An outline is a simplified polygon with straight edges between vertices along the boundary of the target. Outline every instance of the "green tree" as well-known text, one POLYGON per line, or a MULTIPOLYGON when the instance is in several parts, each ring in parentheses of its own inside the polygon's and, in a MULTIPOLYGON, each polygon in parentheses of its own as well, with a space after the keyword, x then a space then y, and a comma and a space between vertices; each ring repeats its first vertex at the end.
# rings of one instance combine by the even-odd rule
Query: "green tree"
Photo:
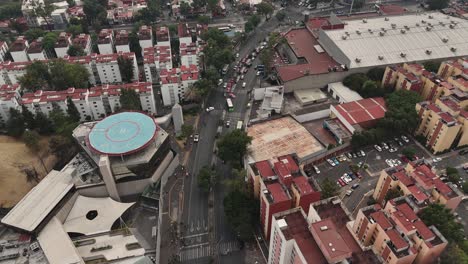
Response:
POLYGON ((42 41, 43 47, 49 54, 55 54, 54 48, 55 44, 56 43, 58 38, 58 34, 55 32, 49 32, 45 34, 42 41))
POLYGON ((135 16, 134 20, 136 21, 140 21, 147 25, 149 25, 154 22, 159 18, 161 14, 160 12, 160 8, 157 8, 151 5, 149 6, 151 7, 140 9, 135 16))
POLYGON ((0 6, 0 20, 12 19, 15 18, 20 17, 23 15, 21 9, 21 1, 16 2, 6 3, 5 3, 0 6))
POLYGON ((448 241, 458 243, 463 241, 464 237, 463 226, 459 223, 455 222, 455 217, 450 210, 441 204, 431 204, 422 210, 419 216, 424 223, 429 226, 434 225, 443 235, 448 241))
POLYGON ((83 33, 83 29, 81 24, 75 25, 71 24, 66 28, 66 32, 72 34, 73 38, 74 37, 82 33, 83 33))
POLYGON ((45 33, 42 29, 38 28, 34 28, 27 30, 24 34, 24 35, 29 42, 33 42, 31 41, 38 39, 39 37, 43 37, 45 33))
POLYGON ((142 54, 142 50, 140 45, 139 43, 139 39, 137 33, 134 31, 129 34, 129 41, 130 51, 135 53, 135 54, 137 58, 141 58, 142 54))
POLYGON ((377 97, 382 96, 384 95, 384 91, 379 87, 379 84, 374 81, 370 80, 366 80, 368 81, 365 81, 359 92, 360 95, 365 98, 377 97))
POLYGON ((43 113, 38 111, 35 116, 35 127, 37 130, 41 135, 49 135, 53 133, 54 132, 54 128, 52 123, 50 119, 43 113))
POLYGON ((72 87, 77 88, 88 88, 89 73, 87 69, 83 65, 79 64, 69 63, 62 59, 56 59, 49 62, 49 66, 51 79, 51 87, 55 90, 65 90, 72 87))
POLYGON ((415 149, 411 147, 406 147, 408 148, 403 149, 402 154, 407 158, 411 160, 413 159, 416 153, 416 150, 415 149))
POLYGON ((446 173, 449 181, 454 183, 458 183, 456 182, 460 181, 461 177, 460 177, 457 169, 452 167, 446 167, 446 173))
POLYGON ((463 183, 462 188, 463 192, 466 194, 468 194, 468 182, 464 182, 466 183, 463 183))
POLYGON ((240 240, 244 241, 248 241, 252 239, 252 236, 257 219, 256 214, 258 210, 255 206, 256 202, 253 198, 249 197, 246 193, 238 191, 230 191, 223 201, 225 215, 228 223, 235 233, 240 240))
POLYGON ((273 48, 266 48, 262 50, 259 57, 262 64, 265 65, 265 70, 268 74, 273 65, 273 55, 274 53, 273 48))
POLYGON ((384 118, 380 122, 380 126, 387 129, 395 134, 412 134, 416 128, 419 122, 419 118, 416 112, 415 107, 417 103, 422 101, 420 95, 415 92, 406 90, 399 90, 392 93, 387 96, 385 102, 386 100, 387 111, 384 118))
POLYGON ((252 15, 248 20, 250 22, 251 22, 254 28, 256 27, 260 24, 261 20, 261 18, 260 17, 256 15, 252 15))
POLYGON ((194 129, 192 125, 184 124, 183 124, 181 128, 181 130, 182 134, 181 134, 183 138, 186 138, 193 134, 194 129))
POLYGON ((218 0, 207 0, 207 8, 211 13, 215 12, 218 8, 218 0))
POLYGON ((81 118, 80 114, 78 110, 73 102, 71 97, 67 97, 67 113, 69 117, 72 122, 79 122, 81 118))
POLYGON ((215 172, 208 167, 206 166, 205 166, 201 168, 198 174, 197 181, 198 179, 198 185, 203 191, 208 192, 213 185, 214 187, 214 185, 216 181, 216 176, 215 172))
POLYGON ((78 45, 72 45, 68 48, 67 53, 70 56, 85 56, 86 54, 82 47, 78 45))
POLYGON ((51 15, 52 12, 54 11, 55 7, 50 1, 46 1, 42 2, 35 2, 33 9, 33 13, 37 16, 42 18, 45 22, 49 31, 52 31, 52 28, 49 22, 51 15))
POLYGON ((321 193, 321 197, 322 199, 326 199, 337 195, 338 193, 338 188, 337 184, 332 181, 328 178, 325 178, 320 185, 322 190, 321 193))
POLYGON ((21 106, 21 114, 23 118, 25 126, 28 129, 33 129, 36 127, 36 123, 34 115, 24 104, 22 105, 21 106))
POLYGON ((45 172, 46 172, 47 174, 48 170, 46 166, 40 153, 41 148, 40 143, 40 137, 38 133, 36 131, 32 130, 26 130, 23 134, 23 140, 28 149, 37 156, 43 167, 45 172))
POLYGON ((283 21, 286 17, 286 13, 282 10, 280 11, 278 11, 275 16, 278 20, 279 21, 283 21))
POLYGON ((18 79, 23 89, 34 91, 47 88, 50 84, 51 77, 48 70, 47 64, 40 61, 33 61, 30 65, 26 66, 26 73, 18 79))
POLYGON ((257 3, 256 8, 258 13, 264 15, 266 19, 268 19, 270 15, 274 12, 274 8, 270 3, 266 2, 262 2, 258 4, 257 3))
POLYGON ((376 67, 369 70, 366 74, 369 79, 373 81, 379 82, 382 81, 383 76, 385 72, 385 68, 376 67))
POLYGON ((432 61, 426 61, 428 62, 424 62, 423 65, 425 69, 431 72, 437 73, 439 69, 441 63, 440 62, 432 61))
POLYGON ((391 200, 395 198, 401 197, 404 194, 399 190, 395 189, 392 189, 388 190, 388 191, 385 197, 386 202, 387 201, 391 200))
POLYGON ((198 96, 203 97, 209 94, 209 93, 214 87, 213 83, 210 81, 206 79, 200 79, 194 83, 192 88, 198 96))
POLYGON ((224 183, 229 190, 231 191, 235 191, 242 192, 247 194, 248 192, 248 188, 247 190, 245 181, 246 175, 246 171, 242 169, 234 169, 234 167, 231 171, 231 177, 224 181, 224 183))
POLYGON ((120 101, 121 109, 124 110, 141 110, 141 103, 138 94, 134 91, 136 90, 128 89, 123 89, 121 90, 120 101))
POLYGON ((206 25, 210 23, 211 20, 210 17, 203 15, 197 17, 197 22, 200 24, 206 25))
POLYGON ((60 135, 53 135, 49 140, 49 149, 52 154, 64 161, 68 160, 76 154, 77 150, 75 145, 72 139, 69 137, 64 136, 60 135))
POLYGON ((122 81, 126 83, 132 82, 132 80, 135 76, 134 75, 134 69, 133 60, 132 60, 129 58, 124 58, 123 56, 119 56, 118 59, 118 64, 121 76, 122 76, 122 81))
POLYGON ((248 148, 247 148, 250 143, 252 139, 245 131, 236 129, 228 133, 221 138, 218 143, 218 155, 222 160, 234 163, 235 164, 240 164, 243 157, 247 152, 248 148))
POLYGON ((253 32, 254 27, 252 23, 249 21, 247 21, 244 26, 244 31, 247 33, 251 32, 252 30, 253 32))
POLYGON ((107 1, 105 0, 84 0, 83 3, 83 12, 84 12, 89 23, 94 25, 105 21, 107 14, 106 9, 107 5, 107 1))
POLYGON ((19 111, 13 108, 10 108, 9 113, 9 118, 7 122, 6 123, 7 134, 14 137, 18 137, 22 136, 22 135, 25 130, 24 120, 23 117, 19 111))
POLYGON ((181 2, 180 4, 179 11, 182 16, 186 17, 190 14, 191 10, 191 6, 186 2, 181 2))
POLYGON ((442 254, 440 258, 440 263, 443 264, 468 264, 468 256, 466 252, 455 243, 449 243, 449 244, 442 254))
POLYGON ((449 3, 449 0, 429 0, 425 2, 428 4, 430 10, 436 10, 443 9, 447 7, 449 3))
POLYGON ((361 73, 355 73, 357 74, 352 74, 345 77, 343 81, 343 84, 353 90, 359 93, 360 90, 363 85, 368 79, 368 78, 365 74, 361 73))

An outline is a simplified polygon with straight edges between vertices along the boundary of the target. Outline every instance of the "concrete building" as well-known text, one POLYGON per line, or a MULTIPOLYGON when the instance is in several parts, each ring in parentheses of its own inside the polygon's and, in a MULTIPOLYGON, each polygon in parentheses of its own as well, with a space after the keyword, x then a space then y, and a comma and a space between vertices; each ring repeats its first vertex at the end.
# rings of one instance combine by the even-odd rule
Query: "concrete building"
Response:
POLYGON ((170 39, 169 30, 168 28, 164 26, 161 26, 156 28, 156 46, 171 46, 170 39))
POLYGON ((185 97, 199 77, 198 69, 195 64, 189 67, 174 68, 170 70, 161 69, 159 79, 160 77, 161 91, 164 106, 170 106, 180 102, 185 99, 185 97))
POLYGON ((180 45, 184 44, 187 45, 188 45, 194 42, 192 36, 192 31, 187 23, 182 23, 182 22, 178 24, 178 33, 180 45))
POLYGON ((17 62, 5 61, 7 62, 0 63, 0 85, 7 84, 15 84, 19 83, 18 78, 22 76, 26 73, 26 69, 25 71, 27 65, 31 64, 31 62, 29 61, 21 62, 17 62))
POLYGON ((145 49, 146 48, 153 47, 153 35, 152 28, 153 27, 144 25, 142 26, 141 26, 138 32, 139 43, 142 51, 142 55, 144 55, 143 53, 145 49))
POLYGON ((199 50, 197 45, 198 44, 190 42, 192 43, 181 43, 179 47, 180 51, 179 53, 181 65, 184 66, 188 67, 191 65, 195 65, 199 68, 199 50))
POLYGON ((461 58, 457 60, 450 60, 442 62, 439 68, 438 73, 439 76, 444 79, 447 79, 452 76, 464 75, 468 75, 468 58, 461 58))
POLYGON ((82 48, 86 55, 90 55, 91 53, 91 48, 92 48, 91 38, 89 34, 86 34, 82 33, 75 37, 72 41, 72 45, 74 45, 78 46, 82 48))
POLYGON ((67 52, 71 44, 71 35, 65 32, 61 32, 58 37, 54 47, 55 52, 57 57, 60 58, 67 56, 67 52))
POLYGON ((0 41, 0 62, 4 62, 5 60, 5 56, 8 51, 8 43, 6 42, 0 41))
POLYGON ((22 62, 29 61, 29 58, 27 54, 27 50, 29 46, 29 43, 24 36, 19 36, 10 46, 10 50, 9 50, 14 62, 22 62))
POLYGON ((154 83, 159 83, 159 72, 164 69, 170 72, 173 68, 173 66, 171 50, 170 46, 156 46, 152 47, 148 47, 143 50, 143 57, 145 76, 146 81, 154 83))
POLYGON ((47 60, 48 58, 48 56, 46 52, 43 47, 42 40, 43 40, 42 37, 41 37, 36 40, 32 41, 27 51, 28 56, 31 61, 38 60, 47 60))
POLYGON ((181 134, 182 130, 182 125, 184 124, 182 106, 181 108, 180 104, 175 104, 172 108, 172 118, 174 126, 174 129, 177 136, 181 134))
POLYGON ((416 215, 415 208, 412 207, 412 202, 407 198, 400 197, 389 201, 383 209, 380 205, 373 205, 360 209, 355 220, 348 223, 352 230, 355 238, 362 247, 371 247, 382 262, 391 264, 404 263, 435 263, 447 245, 447 241, 434 225, 429 227, 416 215))
POLYGON ((280 86, 274 86, 272 87, 258 88, 254 88, 253 95, 254 93, 254 100, 257 101, 263 100, 261 104, 257 111, 257 115, 265 120, 273 114, 279 114, 283 111, 284 95, 284 87, 280 86))
POLYGON ((21 96, 19 92, 20 88, 19 84, 11 85, 4 84, 0 86, 0 126, 3 126, 8 120, 10 116, 10 109, 12 108, 18 110, 20 109, 20 103, 19 105, 20 96, 21 96))
POLYGON ((363 99, 358 93, 345 86, 344 86, 342 82, 334 82, 336 83, 332 83, 328 84, 327 90, 334 99, 338 100, 339 103, 346 103, 356 101, 363 99))
POLYGON ((54 29, 65 29, 69 21, 69 15, 67 11, 68 8, 57 8, 52 11, 51 16, 50 16, 52 20, 54 25, 54 29))
POLYGON ((120 31, 116 31, 115 38, 115 48, 117 53, 122 52, 130 52, 129 39, 129 34, 127 30, 118 30, 120 31))
POLYGON ((102 54, 113 54, 114 52, 114 33, 112 29, 103 29, 99 32, 97 41, 99 53, 102 54))
POLYGON ((394 167, 382 171, 373 194, 374 199, 383 206, 386 202, 386 196, 389 190, 400 190, 402 194, 409 197, 413 204, 421 209, 431 203, 437 203, 442 204, 453 211, 455 210, 462 199, 463 195, 452 183, 444 183, 435 173, 435 169, 433 168, 423 160, 419 160, 407 164, 404 168, 400 167, 394 167))

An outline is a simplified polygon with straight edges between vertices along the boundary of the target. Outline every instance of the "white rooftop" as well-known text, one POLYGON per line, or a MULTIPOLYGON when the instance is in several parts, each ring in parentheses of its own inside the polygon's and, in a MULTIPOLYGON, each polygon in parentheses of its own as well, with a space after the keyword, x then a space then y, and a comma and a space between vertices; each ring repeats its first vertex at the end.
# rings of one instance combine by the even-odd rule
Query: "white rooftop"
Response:
POLYGON ((76 199, 74 204, 63 224, 66 232, 80 233, 84 235, 90 235, 98 233, 110 231, 113 224, 127 209, 131 207, 134 203, 123 203, 114 201, 110 197, 100 198, 92 198, 79 195, 76 199))
POLYGON ((332 30, 321 30, 319 42, 339 63, 345 64, 350 68, 355 68, 402 63, 407 62, 421 61, 463 56, 468 55, 468 21, 439 13, 433 12, 396 16, 385 16, 356 20, 348 20, 344 29, 332 30))
POLYGON ((32 233, 52 210, 73 187, 73 180, 70 174, 52 170, 43 180, 24 196, 21 200, 1 221, 3 224, 17 228, 32 233))
POLYGON ((357 92, 352 90, 344 85, 343 84, 342 82, 336 82, 334 83, 329 83, 328 86, 328 91, 333 90, 334 92, 333 94, 338 96, 343 102, 350 102, 359 100, 363 99, 357 92))

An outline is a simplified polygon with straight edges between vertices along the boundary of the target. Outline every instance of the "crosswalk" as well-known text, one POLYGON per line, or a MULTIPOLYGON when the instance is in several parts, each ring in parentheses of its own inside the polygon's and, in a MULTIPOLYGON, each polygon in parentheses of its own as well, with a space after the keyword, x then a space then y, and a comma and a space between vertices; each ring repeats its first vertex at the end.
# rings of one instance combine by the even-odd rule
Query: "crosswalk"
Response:
POLYGON ((181 249, 180 254, 180 261, 183 262, 189 262, 193 260, 205 257, 212 256, 212 251, 211 246, 208 243, 186 247, 181 249))

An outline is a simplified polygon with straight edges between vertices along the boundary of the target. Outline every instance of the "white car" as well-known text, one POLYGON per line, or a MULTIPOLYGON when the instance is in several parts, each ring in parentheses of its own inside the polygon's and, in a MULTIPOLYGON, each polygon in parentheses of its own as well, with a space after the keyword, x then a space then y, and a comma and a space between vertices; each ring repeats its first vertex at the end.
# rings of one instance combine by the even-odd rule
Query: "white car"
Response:
POLYGON ((195 134, 193 140, 195 142, 199 142, 199 134, 195 134))
POLYGON ((379 152, 383 151, 382 150, 382 149, 379 145, 375 144, 377 145, 374 145, 374 148, 379 152))
POLYGON ((397 151, 397 148, 393 147, 388 150, 390 151, 388 152, 393 153, 397 151))
POLYGON ((406 136, 402 135, 401 137, 403 141, 406 141, 404 142, 409 143, 409 140, 406 136))
POLYGON ((432 162, 433 160, 433 163, 435 163, 439 162, 443 159, 439 157, 438 157, 437 158, 433 158, 432 162))
POLYGON ((389 146, 384 142, 383 141, 380 145, 382 146, 382 148, 387 150, 388 148, 389 150, 389 146))
POLYGON ((259 71, 258 71, 256 72, 256 76, 258 76, 262 73, 259 71))
POLYGON ((320 171, 318 167, 314 165, 313 167, 316 173, 319 174, 320 174, 320 171))
POLYGON ((218 82, 218 86, 222 84, 223 83, 223 79, 219 79, 218 82))
POLYGON ((206 112, 210 112, 214 110, 216 108, 212 107, 208 107, 207 109, 206 107, 206 112))
POLYGON ((238 53, 236 53, 236 58, 239 58, 240 54, 238 53))
POLYGON ((388 166, 393 167, 395 166, 393 162, 394 161, 390 159, 386 159, 385 161, 388 166))
POLYGON ((223 85, 223 88, 226 89, 227 87, 227 83, 226 81, 223 85))
POLYGON ((347 174, 345 174, 344 177, 347 181, 348 183, 352 181, 352 178, 347 174))
POLYGON ((327 159, 327 161, 332 167, 336 166, 334 162, 335 161, 330 160, 332 159, 327 159))
POLYGON ((364 157, 366 156, 366 153, 362 150, 360 150, 361 155, 364 157))
POLYGON ((246 86, 246 82, 243 82, 242 84, 242 88, 245 88, 246 86))
POLYGON ((245 75, 241 75, 241 80, 244 80, 245 75))

